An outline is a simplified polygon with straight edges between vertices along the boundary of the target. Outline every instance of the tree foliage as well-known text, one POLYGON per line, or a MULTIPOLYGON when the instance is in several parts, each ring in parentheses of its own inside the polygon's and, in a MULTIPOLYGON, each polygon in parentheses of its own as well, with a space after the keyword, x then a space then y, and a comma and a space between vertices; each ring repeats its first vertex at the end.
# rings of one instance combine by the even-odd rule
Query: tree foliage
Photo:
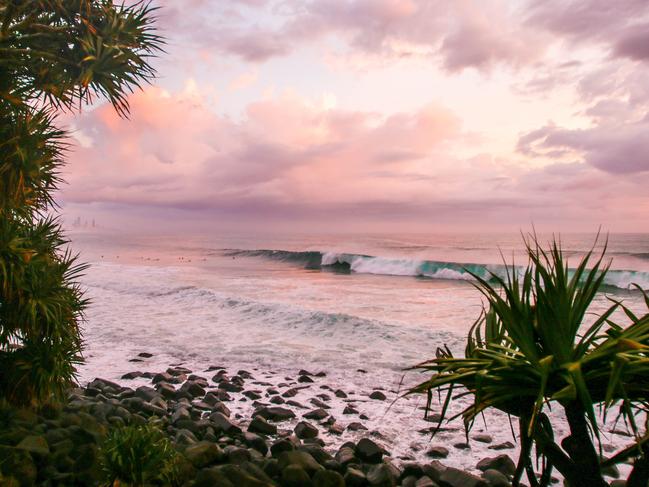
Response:
POLYGON ((616 300, 588 326, 585 322, 586 314, 596 294, 601 290, 609 265, 603 262, 605 249, 597 258, 590 251, 575 269, 569 269, 559 244, 555 240, 546 251, 541 248, 535 236, 525 241, 529 260, 528 268, 507 267, 507 277, 492 276, 491 282, 474 275, 488 305, 470 331, 464 358, 454 357, 448 348, 438 349, 435 358, 414 368, 433 374, 430 379, 411 389, 409 393, 427 393, 429 407, 434 390, 446 392, 440 423, 446 418, 451 401, 459 396, 472 396, 472 401, 460 414, 468 431, 482 411, 494 408, 518 418, 521 452, 513 483, 517 486, 524 472, 532 486, 549 485, 552 468, 559 470, 570 486, 607 486, 602 474, 605 467, 630 459, 636 463, 627 485, 645 487, 649 479, 648 434, 639 420, 646 421, 649 396, 649 314, 639 317, 616 300), (634 433, 635 441, 606 460, 601 458, 601 420, 612 412, 634 433), (551 419, 546 411, 554 405, 562 407, 571 433, 560 441, 555 439, 551 419), (536 474, 532 454, 534 446, 542 466, 539 478, 536 474), (624 327, 611 320, 621 310, 628 321, 624 327))
POLYGON ((145 2, 117 6, 110 0, 0 0, 0 395, 14 403, 39 404, 61 394, 75 378, 75 367, 81 360, 82 339, 79 326, 87 303, 78 284, 78 277, 85 268, 69 250, 57 216, 54 193, 62 182, 61 171, 67 149, 65 132, 56 126, 56 115, 64 110, 75 110, 99 97, 105 97, 120 115, 128 115, 128 94, 152 78, 155 72, 148 62, 163 43, 154 31, 155 9, 145 2))

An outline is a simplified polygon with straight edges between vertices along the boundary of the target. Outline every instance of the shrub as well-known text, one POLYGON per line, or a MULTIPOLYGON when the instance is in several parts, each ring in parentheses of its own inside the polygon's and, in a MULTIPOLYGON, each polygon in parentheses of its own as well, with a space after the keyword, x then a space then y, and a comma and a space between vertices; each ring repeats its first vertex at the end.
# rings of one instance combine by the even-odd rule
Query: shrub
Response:
POLYGON ((120 114, 128 113, 127 94, 154 75, 148 59, 160 45, 160 39, 152 33, 153 10, 147 3, 137 2, 119 6, 108 0, 0 0, 1 27, 0 32, 0 397, 15 404, 36 405, 60 396, 75 379, 75 367, 81 360, 82 339, 79 327, 87 303, 76 281, 85 268, 66 248, 67 243, 55 214, 56 206, 52 195, 61 182, 60 174, 64 161, 66 133, 56 127, 56 114, 62 110, 72 110, 90 102, 96 95, 106 97, 120 114))
POLYGON ((101 448, 101 463, 108 485, 132 486, 136 487, 151 484, 173 485, 176 481, 177 471, 178 455, 167 436, 157 427, 150 424, 144 425, 131 425, 111 430, 107 436, 101 448))
POLYGON ((506 278, 493 275, 490 282, 474 275, 488 305, 470 331, 464 358, 455 358, 447 347, 438 349, 435 358, 418 365, 415 369, 432 373, 431 378, 408 391, 428 394, 427 409, 431 406, 432 392, 437 390, 445 393, 440 422, 447 419, 449 404, 457 396, 473 395, 473 402, 460 413, 468 431, 479 414, 492 407, 517 418, 521 452, 512 484, 517 485, 525 471, 531 486, 549 486, 552 469, 556 468, 571 486, 595 487, 607 485, 602 476, 602 468, 629 459, 635 460, 627 485, 646 487, 649 477, 648 434, 638 428, 636 416, 645 414, 645 405, 649 395, 649 314, 638 318, 620 302, 615 301, 587 327, 583 320, 596 293, 600 290, 609 267, 603 260, 606 247, 600 256, 594 259, 592 251, 586 255, 575 269, 570 269, 556 240, 544 251, 534 236, 525 241, 529 262, 525 270, 508 265, 506 278), (600 416, 595 412, 599 407, 605 415, 616 409, 620 418, 635 434, 635 441, 607 460, 600 460, 600 416), (554 405, 562 407, 571 433, 558 443, 555 439, 551 420, 545 411, 554 405), (625 328, 610 320, 617 309, 623 310, 630 323, 625 328), (533 446, 541 460, 540 479, 536 477, 532 454, 533 446))

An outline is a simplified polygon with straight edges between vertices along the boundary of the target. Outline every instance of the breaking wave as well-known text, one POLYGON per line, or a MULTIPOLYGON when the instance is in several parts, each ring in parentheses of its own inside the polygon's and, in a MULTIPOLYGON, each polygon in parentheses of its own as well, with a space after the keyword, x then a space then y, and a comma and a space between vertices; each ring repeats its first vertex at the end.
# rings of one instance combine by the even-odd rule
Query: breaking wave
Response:
MULTIPOLYGON (((225 250, 226 255, 236 257, 261 257, 289 263, 298 264, 307 269, 331 270, 339 272, 359 273, 392 276, 410 276, 423 278, 474 281, 476 276, 489 281, 493 280, 494 275, 500 277, 506 277, 506 269, 504 265, 469 263, 461 263, 403 258, 391 258, 359 254, 331 252, 272 250, 260 249, 262 250, 225 250)), ((610 270, 607 275, 605 281, 606 286, 622 289, 631 289, 635 284, 644 289, 649 289, 649 272, 626 270, 610 270)))

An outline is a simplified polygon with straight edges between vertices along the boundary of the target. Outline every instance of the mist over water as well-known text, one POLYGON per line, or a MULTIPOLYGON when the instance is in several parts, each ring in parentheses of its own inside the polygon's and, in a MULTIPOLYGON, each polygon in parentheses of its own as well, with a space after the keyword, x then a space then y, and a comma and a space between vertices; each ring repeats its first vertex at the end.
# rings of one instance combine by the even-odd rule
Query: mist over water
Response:
MULTIPOLYGON (((73 247, 92 265, 82 281, 92 301, 85 326, 86 363, 79 372, 82 382, 101 376, 112 380, 138 366, 127 361, 143 350, 155 354, 147 367, 162 371, 171 363, 183 363, 200 371, 213 363, 269 370, 292 375, 300 368, 325 370, 332 386, 365 389, 381 386, 396 393, 425 377, 403 369, 434 356, 436 348, 447 344, 454 354, 463 354, 467 331, 481 312, 482 300, 465 269, 480 275, 502 271, 502 255, 520 265, 525 264, 520 236, 453 235, 439 236, 287 236, 171 237, 119 236, 91 232, 72 234, 73 247)), ((606 289, 597 298, 591 311, 603 310, 610 305, 607 294, 623 300, 634 311, 641 313, 645 309, 639 292, 627 289, 632 281, 649 288, 649 236, 612 235, 607 255, 614 259, 606 289)), ((390 410, 386 404, 373 405, 370 424, 385 433, 394 452, 406 451, 410 442, 423 440, 416 430, 422 424, 421 398, 399 400, 390 410)), ((593 246, 594 235, 561 237, 571 265, 593 246)), ((508 424, 503 417, 488 428, 497 441, 511 440, 508 424)), ((467 466, 477 455, 476 451, 454 455, 450 463, 467 466)))

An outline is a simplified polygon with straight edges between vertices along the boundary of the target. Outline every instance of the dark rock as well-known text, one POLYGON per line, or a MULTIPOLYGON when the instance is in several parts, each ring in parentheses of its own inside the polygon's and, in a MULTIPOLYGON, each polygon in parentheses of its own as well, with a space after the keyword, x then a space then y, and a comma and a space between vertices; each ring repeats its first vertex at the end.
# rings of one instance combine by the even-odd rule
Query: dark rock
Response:
POLYGON ((506 475, 496 470, 491 469, 487 469, 482 475, 483 479, 488 483, 490 487, 510 487, 511 483, 506 475))
POLYGON ((260 453, 265 456, 269 449, 265 439, 258 435, 254 433, 248 432, 244 432, 244 440, 246 444, 260 453))
POLYGON ((433 458, 445 458, 449 455, 449 450, 446 448, 442 446, 438 445, 433 445, 435 446, 430 447, 426 453, 427 456, 433 458))
POLYGON ((346 487, 344 478, 338 472, 330 470, 322 470, 317 472, 316 472, 313 478, 313 487, 346 487))
POLYGON ((142 376, 142 372, 138 371, 133 371, 135 372, 130 372, 123 375, 121 377, 122 380, 131 380, 142 376))
POLYGON ((438 487, 436 483, 429 477, 428 476, 424 476, 422 477, 416 481, 415 486, 416 487, 438 487))
POLYGON ((495 457, 485 458, 479 461, 476 468, 482 471, 487 471, 485 470, 492 469, 496 470, 506 475, 511 476, 515 473, 516 466, 509 456, 503 454, 495 457))
POLYGON ((228 445, 224 450, 228 462, 234 464, 241 464, 251 459, 251 453, 245 448, 239 447, 232 445, 228 445))
POLYGON ((154 389, 150 387, 146 386, 140 386, 135 391, 135 396, 140 398, 145 401, 149 402, 153 399, 161 395, 154 389))
POLYGON ((360 419, 365 420, 369 420, 369 417, 365 414, 360 414, 359 417, 360 419))
POLYGON ((301 468, 311 476, 316 472, 324 468, 314 459, 312 455, 306 452, 294 450, 295 451, 284 451, 278 456, 279 468, 283 471, 288 465, 296 465, 301 468))
POLYGON ((337 389, 335 392, 335 396, 339 398, 346 398, 348 397, 346 393, 342 390, 341 389, 337 389))
POLYGON ((318 430, 316 427, 305 421, 301 421, 295 426, 294 430, 297 437, 301 439, 314 438, 318 436, 318 430))
POLYGON ((245 379, 253 379, 253 377, 251 373, 245 370, 239 370, 237 373, 237 375, 245 379))
POLYGON ((137 355, 137 356, 143 358, 150 358, 154 356, 153 354, 146 352, 142 352, 137 355))
POLYGON ((228 417, 230 417, 231 413, 230 409, 224 404, 222 402, 218 402, 212 406, 212 411, 215 412, 219 412, 223 414, 228 417))
POLYGON ((253 413, 253 417, 260 416, 268 420, 275 421, 285 421, 290 419, 295 418, 295 413, 289 409, 275 406, 269 407, 263 407, 257 410, 253 413))
POLYGON ((309 419, 321 420, 325 418, 330 415, 325 410, 320 408, 321 409, 316 409, 311 411, 304 414, 303 415, 304 418, 309 419))
POLYGON ((287 398, 293 397, 296 396, 299 391, 299 389, 295 388, 292 388, 288 389, 282 393, 282 397, 287 398))
POLYGON ((382 448, 373 441, 367 438, 363 438, 356 444, 356 455, 363 461, 369 463, 379 463, 381 460, 384 452, 382 448))
POLYGON ((313 383, 314 381, 309 376, 305 375, 301 375, 298 379, 297 382, 300 383, 313 383))
POLYGON ((492 443, 493 439, 490 435, 484 434, 477 434, 472 437, 473 441, 474 440, 481 443, 492 443))
POLYGON ((223 451, 216 444, 205 441, 201 441, 186 448, 184 452, 185 457, 197 468, 203 468, 223 461, 225 456, 223 451))
POLYGON ((453 447, 457 449, 462 450, 470 449, 470 444, 465 442, 459 442, 453 444, 453 447))
POLYGON ((337 452, 335 456, 336 461, 338 461, 341 465, 346 466, 352 463, 357 463, 357 459, 354 448, 347 446, 342 446, 337 452))
POLYGON ((331 409, 331 406, 330 406, 324 402, 316 398, 311 398, 309 402, 314 405, 318 408, 327 409, 331 409))
POLYGON ((243 387, 230 382, 224 381, 219 383, 218 387, 220 390, 224 390, 224 391, 237 393, 242 391, 243 387))
POLYGON ((365 474, 360 470, 352 467, 348 467, 346 471, 344 478, 347 487, 364 487, 368 485, 367 478, 365 474))
POLYGON ((245 396, 252 400, 256 400, 261 398, 262 396, 258 393, 254 391, 250 390, 248 391, 244 391, 243 394, 245 396))
POLYGON ((283 404, 286 402, 281 396, 277 395, 275 395, 270 399, 270 403, 275 404, 283 404))
POLYGON ((448 467, 440 474, 439 483, 445 487, 487 487, 487 483, 482 479, 470 473, 452 467, 448 467))
POLYGON ((228 394, 228 392, 222 389, 218 389, 215 393, 219 400, 222 401, 233 401, 232 397, 228 394))
POLYGON ((165 371, 169 374, 173 376, 179 376, 191 374, 192 372, 191 370, 183 367, 170 367, 165 371))
POLYGON ((34 435, 30 435, 25 437, 20 441, 16 447, 16 449, 25 451, 38 456, 43 457, 49 455, 50 451, 48 443, 44 436, 34 435))
POLYGON ((232 422, 226 416, 219 412, 215 412, 209 416, 209 420, 214 423, 217 428, 227 434, 240 434, 242 431, 240 427, 236 425, 232 422))
POLYGON ((277 426, 269 423, 264 417, 260 416, 255 416, 252 420, 247 430, 254 433, 259 433, 268 435, 272 435, 277 434, 277 426))
POLYGON ((369 485, 379 487, 391 487, 396 486, 399 475, 399 472, 393 465, 382 463, 371 466, 367 473, 367 478, 369 485))
POLYGON ((272 457, 278 457, 282 453, 288 451, 292 451, 295 449, 295 445, 289 440, 285 438, 283 438, 276 441, 271 445, 270 449, 272 457))
POLYGON ((386 399, 386 395, 383 392, 379 391, 374 391, 369 395, 370 399, 376 400, 380 400, 382 401, 386 399))
POLYGON ((203 397, 206 393, 205 389, 197 382, 188 380, 181 386, 180 390, 186 392, 194 398, 197 397, 203 397))
POLYGON ((402 465, 402 478, 409 476, 414 476, 416 479, 424 475, 424 472, 422 466, 416 463, 406 463, 402 465))
POLYGON ((288 400, 287 402, 286 400, 286 404, 301 409, 306 409, 306 406, 296 401, 292 400, 288 400))
POLYGON ((505 441, 505 442, 494 445, 492 445, 488 447, 489 449, 499 451, 497 450, 512 449, 516 446, 515 445, 509 441, 505 441))
POLYGON ((314 375, 310 372, 303 369, 301 369, 298 373, 299 376, 311 376, 314 375))
POLYGON ((310 478, 306 471, 298 465, 288 465, 282 470, 281 481, 281 485, 284 487, 308 487, 313 485, 310 478))
POLYGON ((323 371, 321 371, 317 373, 316 372, 315 377, 322 378, 327 376, 327 374, 323 371))
POLYGON ((343 414, 348 415, 354 414, 358 414, 358 411, 353 407, 349 405, 348 405, 344 408, 343 413, 343 414))
POLYGON ((171 385, 165 382, 161 382, 156 385, 156 389, 164 398, 169 399, 176 399, 176 392, 175 388, 171 385))
POLYGON ((166 373, 159 373, 154 375, 152 379, 152 383, 155 384, 162 383, 160 382, 165 382, 171 384, 178 384, 182 382, 183 381, 179 378, 166 373))
POLYGON ((209 468, 200 470, 197 474, 194 483, 193 482, 194 487, 212 487, 216 486, 223 487, 236 487, 225 475, 219 468, 209 468))
POLYGON ((328 428, 329 433, 336 435, 342 435, 344 432, 345 428, 341 425, 337 423, 333 423, 335 424, 330 425, 329 430, 328 428))
POLYGON ((352 431, 354 431, 367 430, 367 426, 366 428, 362 423, 358 422, 352 422, 347 426, 347 430, 352 431))

